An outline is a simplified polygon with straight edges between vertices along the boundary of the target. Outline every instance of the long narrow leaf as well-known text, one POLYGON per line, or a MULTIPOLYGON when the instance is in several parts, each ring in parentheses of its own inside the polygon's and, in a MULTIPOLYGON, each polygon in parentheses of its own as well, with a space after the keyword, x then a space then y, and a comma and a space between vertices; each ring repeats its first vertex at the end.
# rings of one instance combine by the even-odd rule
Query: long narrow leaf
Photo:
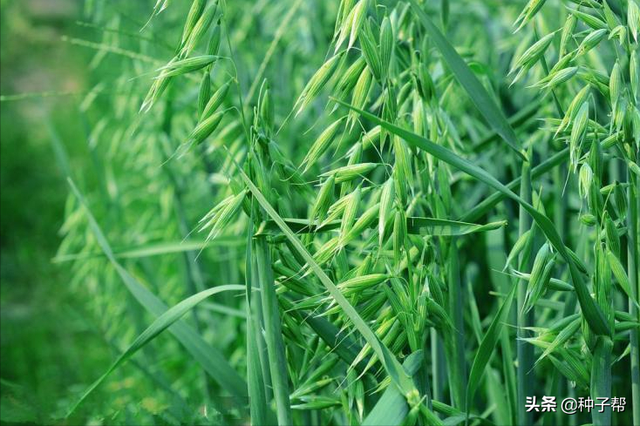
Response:
MULTIPOLYGON (((114 257, 118 259, 125 259, 141 258, 200 250, 208 247, 217 246, 229 247, 240 246, 244 243, 236 237, 227 237, 221 236, 213 240, 207 241, 198 241, 190 240, 180 241, 152 243, 130 248, 113 250, 114 257)), ((94 252, 96 253, 75 253, 59 255, 53 258, 53 262, 57 263, 80 260, 98 257, 104 255, 104 253, 94 252)))
POLYGON ((486 370, 492 354, 502 331, 502 328, 509 314, 512 305, 515 292, 517 287, 513 285, 507 296, 487 330, 474 359, 471 369, 470 375, 466 391, 466 399, 467 405, 466 412, 469 413, 469 407, 485 370, 486 370))
MULTIPOLYGON (((407 217, 407 232, 411 234, 442 236, 461 236, 469 234, 494 230, 507 225, 507 221, 498 221, 485 224, 479 224, 452 220, 422 217, 407 217)), ((292 231, 296 233, 311 233, 326 232, 340 228, 341 221, 337 220, 326 223, 320 227, 310 222, 314 222, 307 219, 299 219, 283 218, 283 220, 292 231)), ((280 232, 276 222, 269 220, 261 230, 261 233, 272 231, 280 232)), ((377 223, 371 223, 369 228, 377 227, 377 223)))
POLYGON ((490 125, 522 159, 526 159, 517 140, 515 133, 504 114, 465 62, 446 38, 432 22, 415 0, 409 0, 413 10, 438 49, 449 66, 458 82, 462 85, 479 111, 485 118, 490 125))
POLYGON ((187 298, 164 312, 164 313, 154 320, 152 324, 140 334, 128 348, 117 359, 102 376, 95 381, 82 395, 79 399, 70 409, 67 414, 67 417, 72 414, 79 405, 118 367, 140 349, 181 318, 187 312, 192 309, 198 304, 207 298, 215 294, 226 291, 244 291, 245 287, 241 285, 224 285, 206 290, 205 290, 187 298))
POLYGON ((264 379, 264 375, 261 362, 260 363, 258 340, 262 338, 257 312, 253 302, 252 293, 257 277, 253 277, 253 272, 252 261, 253 257, 251 240, 253 228, 251 220, 247 232, 246 255, 245 261, 246 269, 246 290, 245 294, 246 298, 246 309, 247 319, 246 323, 247 333, 247 372, 250 414, 252 421, 256 424, 266 424, 268 414, 270 414, 267 403, 264 379))
MULTIPOLYGON (((479 218, 500 202, 507 197, 504 193, 497 191, 484 199, 484 200, 465 213, 460 219, 461 221, 472 222, 479 218)), ((531 179, 536 179, 542 176, 549 171, 562 164, 568 159, 570 152, 568 147, 560 151, 537 166, 532 169, 531 174, 531 179)), ((513 191, 519 188, 522 178, 519 176, 504 186, 513 191)))
MULTIPOLYGON (((169 330, 180 342, 209 375, 223 388, 236 397, 239 405, 243 405, 247 397, 247 384, 229 364, 220 351, 206 343, 193 329, 184 322, 177 321, 169 330)), ((85 200, 73 182, 69 178, 69 183, 74 193, 82 205, 88 218, 89 224, 100 246, 135 299, 147 310, 155 316, 159 316, 166 312, 168 308, 161 300, 140 283, 125 269, 119 263, 115 258, 112 250, 97 222, 88 207, 85 200)))

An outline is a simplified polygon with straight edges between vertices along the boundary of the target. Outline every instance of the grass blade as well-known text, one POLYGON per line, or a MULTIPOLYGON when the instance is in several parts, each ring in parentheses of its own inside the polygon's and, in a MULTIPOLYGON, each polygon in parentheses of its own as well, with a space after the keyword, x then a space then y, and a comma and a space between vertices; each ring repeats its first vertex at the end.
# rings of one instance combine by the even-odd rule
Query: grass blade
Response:
POLYGON ((266 393, 261 361, 260 362, 258 339, 262 339, 258 314, 252 304, 252 295, 254 288, 254 284, 257 280, 253 273, 252 260, 252 247, 251 240, 253 228, 250 221, 247 237, 246 257, 245 261, 246 267, 246 292, 245 290, 247 320, 246 324, 247 330, 247 375, 249 399, 250 416, 254 424, 267 424, 267 416, 269 413, 266 397, 266 393))
POLYGON ((244 291, 245 287, 241 285, 224 285, 203 291, 191 296, 167 310, 161 315, 153 321, 153 323, 138 336, 125 352, 121 354, 108 370, 87 389, 67 413, 68 418, 82 402, 118 367, 140 349, 181 318, 187 312, 192 309, 198 304, 207 298, 215 294, 226 291, 244 291))
POLYGON ((281 321, 279 310, 268 245, 265 237, 257 237, 254 241, 254 254, 260 286, 264 326, 264 335, 266 342, 273 389, 277 410, 278 424, 285 426, 292 424, 287 372, 287 366, 284 343, 282 336, 281 321))
POLYGON ((490 125, 505 141, 514 152, 523 160, 526 158, 522 151, 514 131, 501 110, 465 62, 456 51, 446 38, 432 22, 415 0, 409 0, 413 10, 438 49, 449 66, 458 82, 462 85, 479 111, 485 118, 490 125))
MULTIPOLYGON (((595 401, 599 401, 599 398, 607 398, 607 402, 611 396, 611 357, 613 346, 612 340, 606 336, 598 336, 593 356, 591 376, 591 398, 595 401)), ((598 408, 591 411, 594 426, 603 426, 611 424, 611 419, 612 409, 606 405, 602 413, 598 408)))
MULTIPOLYGON (((407 232, 410 234, 441 236, 460 236, 489 231, 503 227, 507 225, 507 221, 497 221, 484 224, 471 223, 462 221, 422 217, 408 217, 406 221, 407 223, 407 232)), ((317 225, 313 224, 313 220, 301 219, 283 218, 283 221, 289 226, 291 230, 297 234, 304 233, 315 233, 331 231, 339 228, 341 224, 339 220, 323 223, 321 227, 317 225)), ((275 231, 279 233, 280 231, 275 221, 269 220, 261 229, 260 233, 267 231, 275 231)), ((377 223, 372 222, 367 228, 376 228, 377 223)), ((361 218, 355 218, 354 223, 358 221, 361 218)))
MULTIPOLYGON (((219 351, 205 342, 191 327, 184 323, 178 322, 168 329, 181 343, 193 357, 214 380, 238 399, 239 405, 243 405, 247 397, 247 386, 245 382, 231 366, 219 351)), ((168 308, 161 300, 141 284, 118 263, 109 244, 81 194, 73 182, 69 178, 69 183, 74 193, 82 205, 88 218, 89 224, 100 246, 135 299, 146 309, 155 316, 159 316, 166 312, 168 308)))
POLYGON ((474 359, 471 369, 466 392, 467 395, 466 400, 467 405, 466 410, 468 416, 469 411, 469 407, 486 368, 490 360, 491 356, 500 336, 504 323, 507 319, 513 302, 516 286, 513 286, 507 295, 502 305, 487 330, 474 359))
MULTIPOLYGON (((145 244, 138 247, 114 249, 113 253, 116 259, 130 259, 141 258, 193 251, 202 250, 208 247, 226 247, 241 246, 244 242, 234 236, 227 237, 222 236, 212 240, 190 240, 166 242, 161 242, 145 244)), ((53 257, 53 262, 57 263, 88 259, 103 256, 105 253, 84 253, 63 254, 53 257)))
MULTIPOLYGON (((485 198, 485 199, 463 215, 460 219, 462 221, 472 222, 481 217, 497 204, 507 197, 503 192, 498 191, 485 198)), ((569 158, 569 148, 565 148, 535 167, 531 171, 531 180, 539 178, 549 171, 559 166, 569 158)), ((508 189, 514 191, 521 185, 522 178, 521 176, 505 185, 508 189)))

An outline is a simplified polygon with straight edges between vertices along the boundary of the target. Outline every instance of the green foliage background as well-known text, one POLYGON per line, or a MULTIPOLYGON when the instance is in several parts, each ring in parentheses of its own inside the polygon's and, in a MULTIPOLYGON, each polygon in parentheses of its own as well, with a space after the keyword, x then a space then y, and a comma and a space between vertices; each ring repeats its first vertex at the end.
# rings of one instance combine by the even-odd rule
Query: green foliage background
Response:
MULTIPOLYGON (((60 137, 67 141, 71 156, 83 156, 82 129, 79 123, 75 99, 65 97, 37 98, 2 105, 1 118, 1 274, 1 419, 3 424, 28 423, 49 423, 62 412, 69 400, 69 391, 109 358, 108 348, 100 336, 91 331, 90 314, 82 301, 84 296, 69 289, 70 271, 51 263, 60 242, 59 228, 63 221, 67 184, 54 158, 48 126, 58 129, 60 137)), ((79 3, 71 1, 38 2, 8 1, 1 2, 1 90, 3 94, 48 91, 78 91, 86 87, 87 72, 84 65, 90 56, 59 41, 61 34, 75 30, 74 20, 82 10, 79 3)))
MULTIPOLYGON (((145 26, 156 1, 1 0, 1 207, 1 424, 245 424, 256 411, 230 394, 228 384, 209 376, 168 331, 161 334, 103 382, 68 418, 67 412, 80 396, 155 318, 128 289, 90 218, 90 211, 127 275, 170 306, 203 289, 265 278, 265 265, 302 264, 302 253, 278 230, 277 217, 306 219, 327 172, 352 160, 376 163, 375 171, 340 186, 341 197, 361 186, 369 191, 355 211, 362 213, 375 206, 390 169, 397 185, 400 146, 410 155, 408 189, 397 210, 440 220, 461 218, 493 192, 479 180, 425 154, 418 139, 406 145, 393 138, 357 155, 361 131, 370 131, 374 118, 359 121, 356 113, 326 105, 331 89, 319 92, 300 115, 290 114, 310 78, 334 53, 339 2, 309 1, 229 1, 224 12, 222 49, 211 74, 213 89, 231 81, 221 126, 201 144, 187 146, 198 120, 201 70, 176 77, 145 114, 139 111, 159 70, 174 57, 191 2, 172 1, 145 26), (341 129, 332 148, 305 173, 297 169, 320 133, 348 113, 357 130, 341 129), (201 217, 235 196, 242 201, 213 240, 196 231, 201 217), (261 191, 280 216, 266 215, 254 197, 261 191), (268 79, 271 118, 264 108, 263 78, 268 79), (242 178, 229 154, 243 165, 255 189, 242 178), (268 235, 246 245, 246 234, 257 229, 268 235), (71 195, 66 177, 72 178, 82 195, 71 195)), ((515 382, 504 376, 515 371, 516 331, 506 326, 483 361, 481 342, 503 323, 500 308, 512 285, 527 285, 499 272, 518 236, 532 225, 516 202, 508 200, 468 221, 488 226, 469 226, 459 238, 451 238, 449 226, 419 228, 378 249, 377 225, 358 234, 347 251, 332 253, 323 268, 336 284, 360 272, 366 254, 376 258, 370 271, 402 279, 420 300, 400 307, 375 310, 360 324, 334 305, 292 289, 281 268, 276 275, 280 312, 262 322, 268 335, 284 339, 288 362, 277 360, 289 380, 295 424, 360 424, 379 400, 378 387, 414 384, 388 374, 395 366, 386 359, 359 380, 341 352, 317 337, 318 329, 305 321, 310 311, 329 312, 325 318, 356 342, 345 352, 358 351, 363 327, 376 330, 391 317, 414 319, 420 342, 381 339, 399 361, 412 365, 416 344, 426 355, 420 373, 450 375, 434 389, 434 405, 423 396, 432 391, 418 378, 420 395, 399 395, 390 411, 428 425, 432 409, 453 423, 465 421, 461 412, 469 407, 473 424, 507 424, 516 418, 515 382), (477 389, 468 407, 460 403, 474 358, 487 365, 484 377, 470 376, 477 389), (433 287, 442 285, 448 302, 457 288, 462 304, 446 303, 440 318, 433 287), (422 249, 415 273, 400 267, 413 245, 422 249), (447 320, 467 330, 460 343, 451 343, 447 320), (316 388, 304 394, 309 379, 316 388), (293 308, 313 301, 300 313, 293 308)), ((553 95, 526 87, 544 78, 546 71, 538 61, 520 83, 511 86, 506 76, 512 64, 537 38, 562 27, 576 1, 549 2, 527 28, 514 36, 512 24, 529 2, 461 1, 426 2, 425 9, 440 28, 448 19, 447 36, 483 87, 479 109, 470 101, 468 88, 455 82, 461 78, 406 5, 404 23, 393 68, 397 98, 409 99, 398 116, 389 115, 387 84, 375 86, 360 107, 431 139, 506 183, 523 175, 520 157, 494 133, 495 123, 482 117, 494 102, 510 118, 520 143, 538 166, 568 144, 573 123, 559 138, 550 137, 558 124, 556 94, 565 109, 583 84, 593 86, 591 133, 585 133, 580 164, 587 163, 591 140, 613 135, 605 173, 608 183, 626 179, 627 167, 637 160, 639 122, 627 117, 622 131, 612 118, 606 83, 619 50, 611 50, 615 37, 581 59, 585 74, 555 88, 553 95)), ((584 213, 600 212, 580 196, 571 161, 533 181, 534 206, 554 219, 554 226, 595 276, 595 231, 584 213)), ((244 381, 254 365, 246 340, 265 341, 247 327, 245 298, 226 291, 209 299, 184 318, 244 381)), ((637 332, 637 318, 631 317, 613 345, 612 396, 627 397, 627 412, 613 416, 616 425, 632 423, 629 335, 637 332)), ((527 390, 537 396, 558 391, 557 397, 591 395, 597 380, 575 390, 547 358, 529 376, 527 390)), ((543 333, 576 308, 573 288, 569 292, 549 291, 537 310, 536 332, 543 333)), ((587 369, 594 363, 596 340, 585 320, 580 320, 580 330, 567 344, 587 369)), ((606 303, 620 310, 627 309, 627 296, 608 280, 606 303)), ((386 293, 379 286, 360 297, 347 296, 361 314, 375 297, 386 293)), ((301 237, 306 248, 319 253, 330 240, 321 232, 301 237)), ((316 271, 301 284, 312 293, 328 296, 316 271)), ((518 267, 529 274, 536 252, 547 240, 538 230, 533 251, 518 267)), ((377 24, 398 2, 379 1, 371 21, 377 24)), ((570 423, 565 415, 535 416, 538 424, 570 423)), ((275 402, 269 401, 268 419, 283 416, 275 385, 275 402)), ((566 265, 558 259, 554 276, 571 283, 566 265)), ((573 48, 592 30, 581 22, 573 48)), ((617 198, 605 208, 620 214, 623 200, 617 198)), ((361 40, 345 59, 350 64, 361 52, 361 40)), ((585 412, 569 420, 581 425, 592 420, 585 412)), ((638 115, 633 93, 625 90, 630 109, 638 115)), ((259 367, 266 377, 278 369, 263 362, 259 367)), ((206 36, 194 51, 193 57, 206 51, 206 36)), ((396 220, 390 227, 394 238, 403 231, 396 220)), ((556 59, 556 42, 546 57, 556 59)), ((342 100, 355 103, 349 92, 342 100)), ((335 87, 339 75, 326 84, 335 87)))

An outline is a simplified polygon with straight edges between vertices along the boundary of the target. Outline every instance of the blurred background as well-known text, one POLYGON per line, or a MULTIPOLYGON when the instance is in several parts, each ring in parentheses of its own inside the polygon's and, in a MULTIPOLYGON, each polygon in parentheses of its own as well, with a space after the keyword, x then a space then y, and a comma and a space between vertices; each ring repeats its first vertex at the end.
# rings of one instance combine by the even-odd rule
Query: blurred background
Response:
MULTIPOLYGON (((92 332, 87 313, 83 311, 82 295, 69 290, 69 268, 51 262, 60 243, 59 229, 62 223, 68 188, 52 145, 52 138, 58 138, 64 144, 71 162, 83 156, 86 140, 78 115, 79 94, 87 88, 86 80, 91 53, 63 41, 63 35, 81 35, 89 30, 78 25, 84 6, 82 0, 2 0, 1 5, 1 139, 1 298, 1 398, 0 417, 2 424, 57 423, 67 406, 70 393, 78 383, 95 376, 109 358, 109 350, 98 333, 92 332)), ((100 419, 84 419, 91 423, 100 423, 100 419)), ((109 392, 105 391, 97 400, 102 400, 109 392)))
MULTIPOLYGON (((157 0, 0 0, 1 38, 1 259, 0 424, 230 424, 202 401, 219 391, 171 336, 159 336, 153 346, 113 374, 69 419, 65 419, 66 411, 152 319, 124 287, 111 265, 95 254, 101 252, 74 197, 70 197, 66 175, 71 175, 91 206, 93 213, 116 247, 139 247, 147 243, 181 241, 185 237, 178 223, 174 187, 185 185, 185 223, 195 224, 212 206, 202 199, 212 191, 200 157, 196 156, 161 169, 166 154, 161 150, 165 130, 163 114, 147 114, 137 136, 128 138, 137 124, 138 112, 156 67, 170 59, 188 9, 188 2, 176 2, 141 34, 140 30, 157 0), (81 251, 86 255, 77 262, 56 262, 56 256, 67 255, 68 260, 81 251), (176 183, 168 170, 172 168, 177 176, 190 179, 176 183)), ((129 270, 169 305, 186 298, 185 277, 192 269, 181 252, 128 261, 129 270)), ((245 339, 238 324, 244 323, 228 311, 205 313, 215 325, 201 332, 240 371, 245 370, 243 350, 245 339)), ((244 41, 252 31, 254 51, 266 51, 277 27, 255 26, 252 16, 260 16, 269 22, 279 20, 289 4, 285 2, 263 14, 244 14, 244 6, 236 7, 229 18, 237 21, 235 37, 244 41)), ((205 286, 241 281, 237 271, 217 264, 237 260, 234 247, 203 253, 198 259, 206 273, 200 278, 205 286)), ((281 96, 291 99, 302 89, 315 64, 304 59, 319 51, 309 37, 288 45, 308 69, 293 80, 291 72, 278 71, 281 96)), ((181 142, 192 127, 198 86, 176 86, 175 136, 170 143, 181 142)), ((244 51, 248 69, 257 69, 263 57, 252 50, 244 51)), ((225 156, 214 152, 211 159, 219 167, 225 156)), ((217 86, 230 77, 219 72, 217 86)), ((264 8, 268 2, 261 1, 254 6, 264 8)), ((249 88, 249 75, 242 84, 249 88)), ((174 100, 165 102, 169 111, 174 100)))
MULTIPOLYGON (((99 249, 74 210, 78 208, 65 177, 71 175, 89 200, 95 194, 98 201, 91 203, 98 221, 111 231, 122 231, 113 240, 118 244, 142 244, 141 235, 161 241, 180 239, 175 222, 167 226, 167 215, 152 213, 151 206, 167 206, 168 185, 134 169, 141 163, 127 160, 141 157, 136 149, 119 150, 113 142, 123 140, 121 131, 138 118, 137 113, 156 65, 136 68, 128 55, 109 55, 99 47, 114 45, 138 53, 147 42, 145 53, 165 62, 181 30, 180 22, 189 6, 186 2, 162 15, 161 35, 153 27, 139 34, 156 0, 132 2, 128 0, 0 0, 1 132, 1 166, 0 425, 63 424, 210 424, 217 421, 202 401, 201 372, 170 336, 159 336, 154 350, 145 351, 144 360, 130 360, 128 368, 119 369, 68 419, 64 418, 70 406, 153 318, 129 295, 111 266, 102 258, 83 258, 82 262, 56 261, 61 245, 63 254, 87 251, 90 257, 99 249), (116 209, 120 202, 129 207, 123 210, 116 209), (142 221, 142 230, 133 228, 142 221), (146 235, 149 226, 156 227, 146 235)), ((184 298, 181 276, 187 269, 176 267, 176 259, 182 260, 182 253, 143 261, 144 271, 137 270, 137 278, 148 284, 142 277, 152 271, 164 275, 171 273, 176 279, 162 281, 162 288, 153 290, 171 305, 184 298)), ((236 317, 216 313, 222 336, 211 333, 205 336, 233 359, 238 334, 229 332, 236 317)), ((196 208, 187 212, 193 224, 209 209, 208 204, 194 204, 196 208)), ((158 175, 163 160, 153 156, 149 170, 158 175)), ((162 115, 147 115, 154 129, 162 115)), ((190 185, 191 190, 209 189, 206 185, 190 185)), ((136 142, 142 147, 148 146, 144 136, 136 142)), ((212 260, 203 254, 199 261, 212 260)), ((197 92, 183 92, 192 98, 197 92)))

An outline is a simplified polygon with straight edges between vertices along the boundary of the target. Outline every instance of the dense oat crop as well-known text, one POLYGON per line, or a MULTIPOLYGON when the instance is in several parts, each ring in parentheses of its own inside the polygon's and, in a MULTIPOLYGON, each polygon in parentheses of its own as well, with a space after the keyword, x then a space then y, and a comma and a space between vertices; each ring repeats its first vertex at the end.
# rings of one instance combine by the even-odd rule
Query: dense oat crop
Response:
POLYGON ((151 383, 151 395, 132 395, 110 415, 109 422, 283 425, 468 425, 640 424, 639 282, 640 86, 640 4, 637 0, 423 1, 348 0, 319 2, 298 0, 252 1, 198 0, 132 4, 86 1, 86 17, 97 39, 66 38, 80 49, 93 49, 94 88, 79 102, 90 135, 87 161, 68 170, 70 189, 57 263, 74 271, 73 289, 83 293, 105 337, 118 349, 112 366, 87 378, 86 391, 70 395, 67 422, 108 414, 92 412, 92 391, 123 371, 134 380, 151 383), (131 408, 145 396, 155 400, 155 413, 131 408))

